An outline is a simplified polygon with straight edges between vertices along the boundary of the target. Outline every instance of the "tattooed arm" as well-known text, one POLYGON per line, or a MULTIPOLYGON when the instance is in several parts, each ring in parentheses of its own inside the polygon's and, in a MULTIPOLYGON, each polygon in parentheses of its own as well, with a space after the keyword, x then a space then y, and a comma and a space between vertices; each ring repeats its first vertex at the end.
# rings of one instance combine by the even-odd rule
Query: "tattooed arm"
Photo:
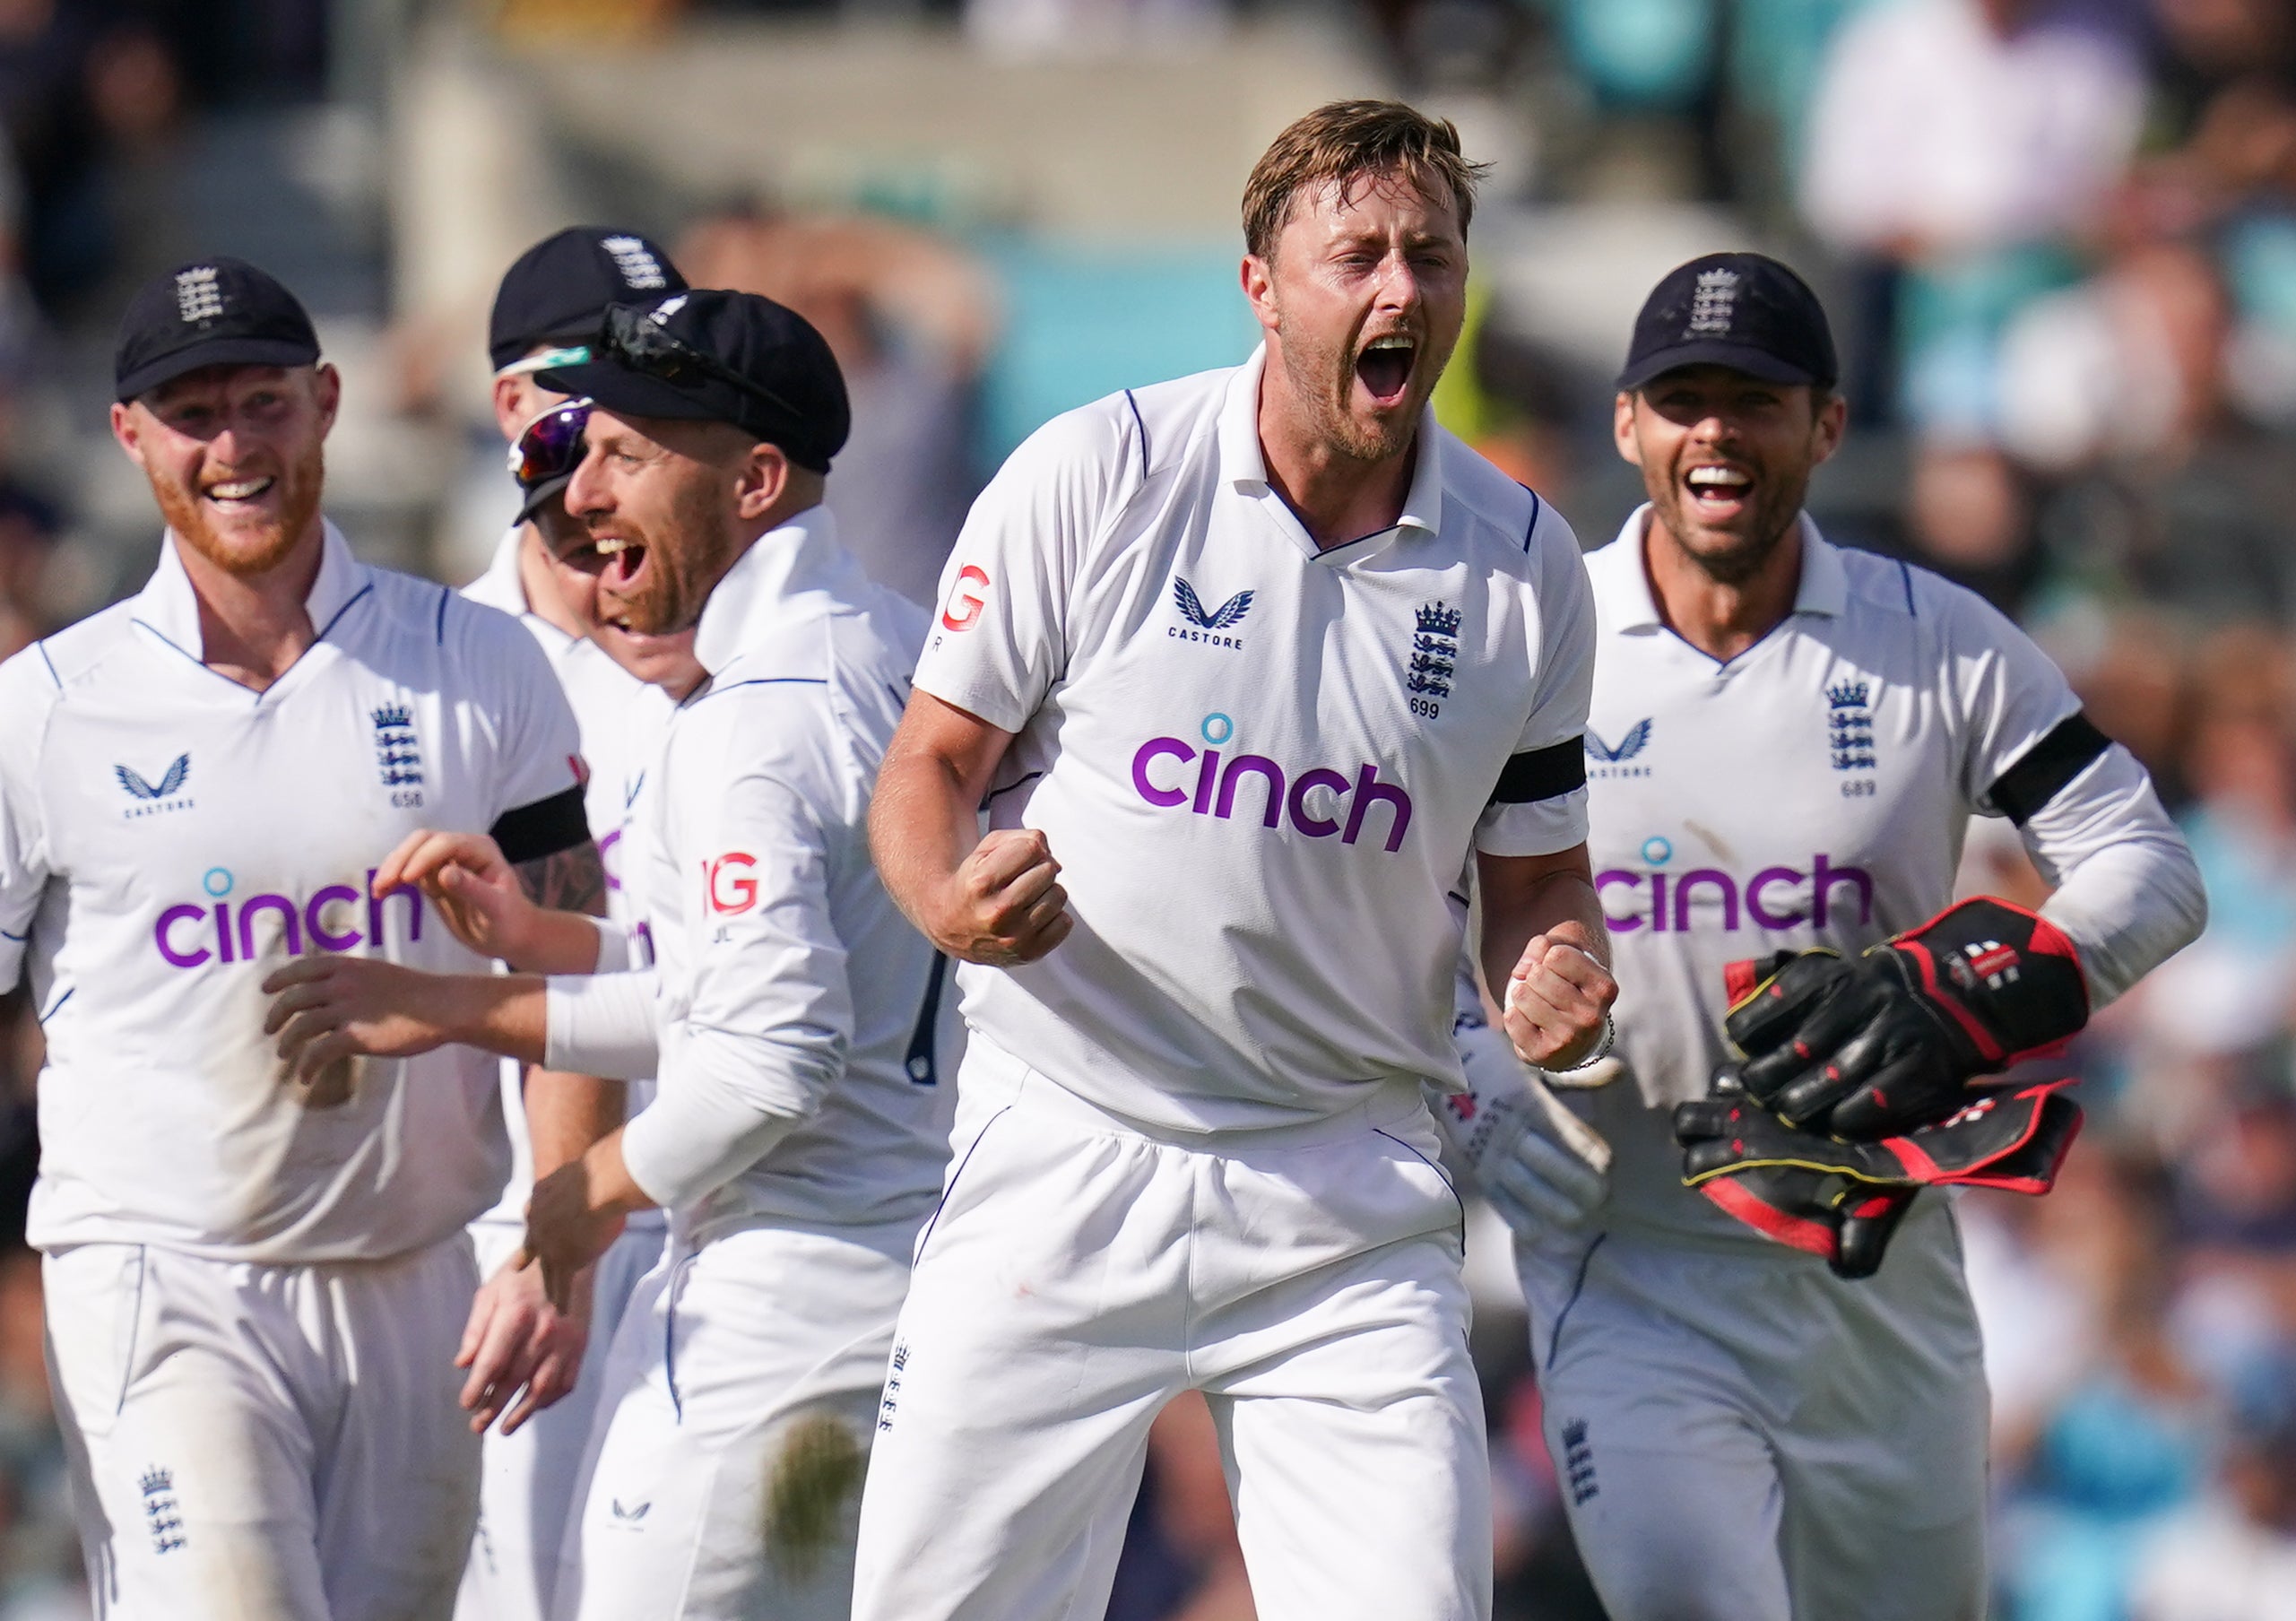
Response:
POLYGON ((606 877, 596 843, 586 840, 580 845, 530 861, 516 863, 512 869, 525 897, 537 907, 602 917, 606 916, 606 877))
POLYGON ((599 967, 602 932, 591 920, 605 915, 605 876, 597 847, 589 840, 514 866, 485 835, 423 832, 411 835, 377 870, 371 890, 377 899, 403 887, 420 888, 460 940, 473 950, 529 973, 589 974, 599 967))

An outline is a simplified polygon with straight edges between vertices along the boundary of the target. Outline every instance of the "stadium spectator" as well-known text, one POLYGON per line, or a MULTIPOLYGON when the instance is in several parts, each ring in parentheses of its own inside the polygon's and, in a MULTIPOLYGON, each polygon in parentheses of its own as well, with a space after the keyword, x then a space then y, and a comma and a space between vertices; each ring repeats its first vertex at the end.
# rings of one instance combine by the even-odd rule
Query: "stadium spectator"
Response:
POLYGON ((1865 334, 1867 343, 1895 342, 1900 358, 1898 393, 1910 416, 1923 426, 1981 432, 1992 426, 1991 351, 2001 323, 2018 302, 2065 274, 2053 244, 2095 217, 2136 143, 2145 95, 2140 56, 2109 13, 2097 7, 2046 6, 2038 0, 1889 0, 1849 21, 1832 41, 1806 126, 1800 195, 1807 222, 1829 247, 1885 278, 1898 272, 1893 331, 1865 334))

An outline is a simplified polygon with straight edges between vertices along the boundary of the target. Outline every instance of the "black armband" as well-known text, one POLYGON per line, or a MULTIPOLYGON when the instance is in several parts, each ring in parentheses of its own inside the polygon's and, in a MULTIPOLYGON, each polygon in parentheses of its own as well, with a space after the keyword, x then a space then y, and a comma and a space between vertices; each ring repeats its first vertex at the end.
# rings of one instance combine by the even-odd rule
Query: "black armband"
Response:
POLYGON ((488 831, 501 850, 505 860, 516 866, 544 858, 577 846, 590 839, 582 786, 576 785, 542 800, 503 812, 488 831))
POLYGON ((2111 746, 2111 741, 2078 710, 2060 723, 2000 776, 1988 791, 1988 799, 2021 828, 2077 776, 2111 746))
POLYGON ((1583 741, 1574 737, 1563 742, 1514 755, 1507 761, 1491 794, 1492 804, 1519 804, 1559 797, 1584 786, 1587 781, 1583 741))

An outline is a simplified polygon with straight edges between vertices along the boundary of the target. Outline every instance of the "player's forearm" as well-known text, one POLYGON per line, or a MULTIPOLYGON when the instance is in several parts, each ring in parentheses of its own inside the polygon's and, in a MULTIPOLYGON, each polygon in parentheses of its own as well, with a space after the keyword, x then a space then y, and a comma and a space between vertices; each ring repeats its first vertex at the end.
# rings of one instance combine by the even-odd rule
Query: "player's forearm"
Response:
POLYGON ((538 1179, 581 1155, 623 1123, 628 1088, 624 1082, 568 1071, 536 1067, 529 1070, 524 1077, 524 1101, 533 1153, 534 1175, 538 1179))
POLYGON ((2207 903, 2199 871, 2182 837, 2163 809, 2141 766, 2117 746, 2032 816, 2021 832, 2040 871, 2058 883, 2041 913, 2072 941, 2081 958, 2092 1009, 2107 1004, 2198 935, 2206 921, 2207 903))
POLYGON ((2181 840, 2138 837, 2096 854, 2070 873, 2040 911, 2072 941, 2079 955, 2093 1010, 2116 999, 2153 968, 2196 939, 2206 922, 2207 902, 2197 866, 2181 840))
POLYGON ((621 1152, 629 1175, 652 1201, 667 1208, 692 1204, 756 1165, 778 1143, 816 1113, 830 1088, 843 1075, 846 1040, 832 1030, 792 1020, 769 1038, 689 1025, 655 1098, 622 1131, 621 1152))
POLYGON ((545 1062, 555 1068, 627 1079, 654 1077, 659 1070, 658 981, 654 969, 643 971, 551 977, 547 983, 545 1062))
POLYGON ((871 844, 881 880, 889 896, 919 930, 946 950, 948 893, 956 884, 957 871, 981 840, 977 793, 969 791, 955 763, 932 751, 915 750, 888 753, 874 791, 870 815, 871 844))
POLYGON ((1589 876, 1569 870, 1555 870, 1516 884, 1494 883, 1486 863, 1481 899, 1482 926, 1477 957, 1493 996, 1501 997, 1529 941, 1566 922, 1578 923, 1591 943, 1591 953, 1607 967, 1611 959, 1611 948, 1599 897, 1589 876))
POLYGON ((512 949, 506 954, 505 961, 521 973, 532 975, 569 975, 596 973, 608 966, 602 959, 603 932, 595 918, 577 913, 539 908, 528 915, 527 926, 512 949))
POLYGON ((530 1063, 543 1062, 547 1031, 543 979, 534 975, 429 975, 422 1006, 417 1010, 433 1025, 444 1041, 462 1044, 530 1063))
POLYGON ((802 1116, 764 1112, 741 1095, 698 1079, 664 1090, 622 1131, 620 1155, 631 1183, 651 1201, 664 1208, 692 1204, 758 1163, 770 1150, 802 1123, 802 1116))

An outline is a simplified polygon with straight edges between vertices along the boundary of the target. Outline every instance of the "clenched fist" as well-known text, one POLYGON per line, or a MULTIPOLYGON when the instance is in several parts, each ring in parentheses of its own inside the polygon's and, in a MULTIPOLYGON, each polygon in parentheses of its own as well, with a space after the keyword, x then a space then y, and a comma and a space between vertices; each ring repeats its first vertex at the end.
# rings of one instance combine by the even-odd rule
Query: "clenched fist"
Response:
POLYGON ((1565 1070, 1582 1061, 1597 1044, 1617 992, 1616 981, 1594 953, 1594 941, 1581 925, 1567 920, 1528 941, 1505 988, 1503 1008, 1505 1031, 1523 1062, 1543 1069, 1565 1070))
POLYGON ((937 947, 960 960, 995 967, 1012 967, 1040 959, 1060 944, 1073 926, 1065 892, 1057 880, 1061 868, 1041 830, 1001 829, 990 832, 961 863, 940 893, 928 932, 937 947))

